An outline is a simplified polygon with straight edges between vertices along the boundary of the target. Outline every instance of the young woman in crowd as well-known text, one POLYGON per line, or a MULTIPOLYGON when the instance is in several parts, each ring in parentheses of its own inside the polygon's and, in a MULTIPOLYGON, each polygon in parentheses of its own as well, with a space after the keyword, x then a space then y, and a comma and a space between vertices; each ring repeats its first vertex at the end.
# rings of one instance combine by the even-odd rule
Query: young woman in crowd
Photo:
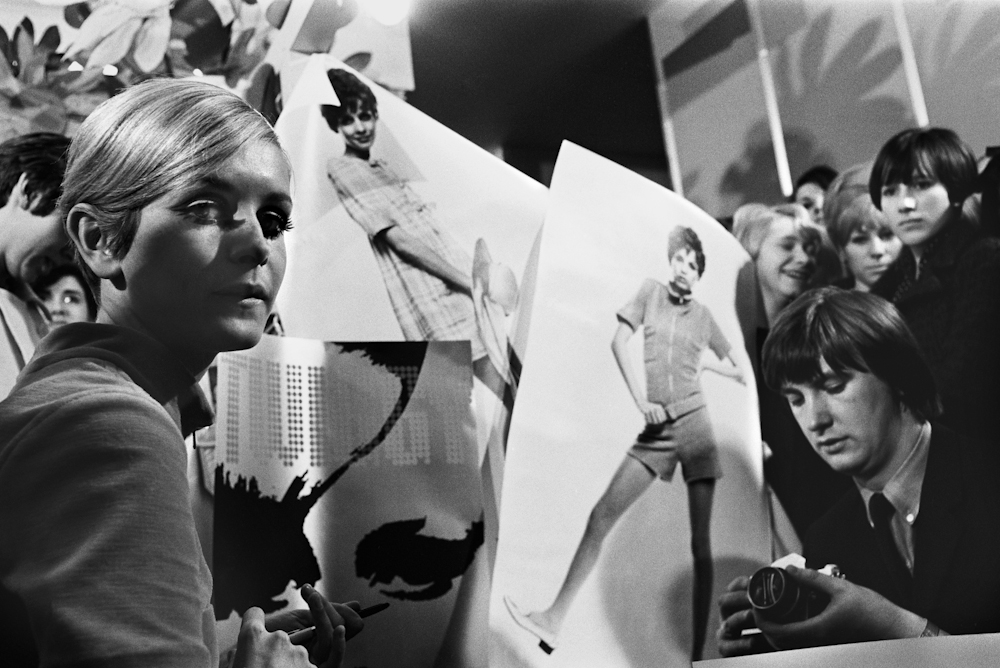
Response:
POLYGON ((826 191, 837 176, 837 171, 827 165, 818 165, 809 169, 801 175, 795 184, 791 201, 804 207, 809 214, 812 221, 819 225, 824 225, 824 204, 826 191))
MULTIPOLYGON (((806 211, 796 203, 769 207, 748 204, 735 212, 733 233, 752 258, 758 283, 761 312, 758 320, 757 337, 758 354, 772 324, 783 309, 817 281, 817 259, 823 251, 832 256, 833 251, 823 229, 812 223, 806 211)), ((780 502, 799 537, 839 498, 850 483, 848 479, 831 471, 808 444, 782 396, 765 386, 757 373, 762 438, 768 447, 764 466, 765 478, 780 502)))
POLYGON ((837 282, 838 287, 869 292, 871 287, 888 269, 900 254, 902 243, 893 231, 885 217, 872 202, 866 186, 848 186, 829 198, 835 202, 828 208, 837 212, 827 220, 827 231, 843 265, 846 276, 837 282))
POLYGON ((97 304, 79 268, 74 265, 64 265, 54 269, 32 286, 49 313, 52 327, 74 322, 94 322, 97 314, 97 304))
MULTIPOLYGON (((290 167, 269 124, 242 100, 209 84, 156 79, 133 87, 104 103, 81 126, 71 146, 60 209, 86 275, 100 303, 97 323, 67 323, 46 337, 0 410, 0 639, 4 665, 214 668, 218 665, 211 600, 212 580, 199 544, 188 499, 185 450, 177 401, 220 351, 250 348, 259 341, 285 269, 284 232, 291 227, 290 167)), ((259 607, 245 613, 233 666, 339 666, 346 636, 361 630, 362 622, 352 607, 330 603, 310 586, 302 589, 310 610, 280 614, 266 622, 259 607), (294 645, 285 632, 309 626, 307 647, 294 645)))
POLYGON ((938 385, 944 405, 942 422, 961 432, 986 438, 996 432, 991 418, 1000 403, 1000 345, 996 344, 1000 323, 1000 239, 985 236, 977 224, 970 199, 978 184, 975 156, 953 131, 940 128, 909 129, 890 138, 877 155, 869 182, 870 195, 875 205, 882 211, 904 246, 899 259, 871 289, 874 293, 892 301, 900 311, 921 347, 938 385))

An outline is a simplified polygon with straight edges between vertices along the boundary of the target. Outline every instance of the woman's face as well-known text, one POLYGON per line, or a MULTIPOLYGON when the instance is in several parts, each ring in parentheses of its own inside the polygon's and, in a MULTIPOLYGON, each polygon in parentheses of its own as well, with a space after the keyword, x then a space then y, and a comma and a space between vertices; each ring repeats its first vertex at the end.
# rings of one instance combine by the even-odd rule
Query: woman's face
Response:
POLYGON ((286 261, 283 233, 291 226, 290 168, 281 149, 263 140, 248 144, 212 174, 155 201, 143 209, 133 244, 121 261, 123 287, 114 293, 113 305, 101 293, 112 322, 142 329, 188 361, 188 370, 200 371, 220 351, 250 348, 258 342, 282 280, 286 261))
POLYGON ((902 242, 888 226, 868 225, 854 229, 841 252, 841 258, 847 270, 855 279, 856 289, 867 291, 885 272, 898 256, 902 247, 902 242))
POLYGON ((803 292, 815 269, 815 249, 805 244, 803 237, 794 220, 785 216, 778 216, 771 222, 768 232, 763 241, 756 260, 757 273, 762 291, 777 297, 792 299, 803 292))
POLYGON ((38 291, 38 295, 49 312, 53 326, 76 322, 86 322, 92 320, 86 297, 85 289, 79 279, 71 275, 66 275, 59 278, 48 287, 38 291))
POLYGON ((949 219, 950 202, 947 190, 940 182, 929 177, 917 176, 911 185, 901 183, 884 185, 881 191, 881 208, 896 235, 901 239, 902 243, 918 252, 945 226, 949 219))
POLYGON ((378 117, 376 113, 368 109, 361 108, 360 103, 355 103, 341 120, 339 130, 347 147, 357 152, 365 153, 370 150, 375 140, 376 126, 378 117))
POLYGON ((795 202, 801 205, 808 211, 813 222, 820 225, 823 225, 823 209, 825 193, 823 189, 818 185, 814 183, 804 183, 795 191, 795 202))

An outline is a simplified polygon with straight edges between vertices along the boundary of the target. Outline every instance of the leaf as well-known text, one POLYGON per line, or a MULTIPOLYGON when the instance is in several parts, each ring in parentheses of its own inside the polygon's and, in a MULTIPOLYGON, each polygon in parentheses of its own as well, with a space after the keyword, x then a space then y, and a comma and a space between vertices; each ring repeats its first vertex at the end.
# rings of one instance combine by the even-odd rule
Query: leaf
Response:
MULTIPOLYGON (((82 25, 73 42, 67 50, 64 57, 70 60, 79 53, 96 48, 101 42, 131 21, 139 21, 133 11, 126 7, 115 4, 102 6, 92 13, 82 25)), ((125 47, 126 52, 131 45, 131 40, 125 47)), ((132 34, 139 28, 137 24, 132 34)))
POLYGON ((102 67, 109 64, 116 64, 126 56, 131 48, 136 35, 142 24, 142 20, 138 18, 133 18, 120 26, 96 45, 87 61, 87 67, 102 67))
POLYGON ((60 34, 57 26, 50 26, 44 33, 38 44, 38 48, 46 53, 46 54, 55 52, 59 47, 61 40, 60 34))
POLYGON ((144 72, 151 72, 163 59, 166 51, 170 36, 171 20, 168 14, 162 14, 146 20, 139 29, 135 38, 135 48, 132 54, 137 66, 144 72))
POLYGON ((79 29, 91 12, 86 2, 80 2, 64 7, 64 18, 69 25, 74 28, 79 29))

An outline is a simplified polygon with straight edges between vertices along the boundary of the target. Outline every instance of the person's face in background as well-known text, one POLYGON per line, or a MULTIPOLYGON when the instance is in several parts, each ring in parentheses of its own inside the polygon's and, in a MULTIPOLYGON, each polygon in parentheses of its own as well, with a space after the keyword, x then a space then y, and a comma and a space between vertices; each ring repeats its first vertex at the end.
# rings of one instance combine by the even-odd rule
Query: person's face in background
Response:
POLYGON ((823 208, 825 193, 821 187, 814 183, 807 183, 801 185, 796 191, 794 197, 794 201, 802 206, 808 211, 813 222, 819 225, 823 225, 824 221, 823 216, 823 208))
POLYGON ((953 209, 945 186, 931 176, 915 175, 912 184, 897 183, 883 185, 881 192, 881 208, 894 232, 906 246, 910 247, 918 257, 928 242, 941 231, 951 218, 953 209))
POLYGON ((56 326, 76 322, 84 322, 93 321, 95 314, 90 313, 84 286, 79 279, 71 275, 66 275, 61 277, 48 286, 37 291, 40 298, 50 314, 52 326, 56 326))
POLYGON ((680 248, 673 256, 670 260, 670 265, 672 277, 671 282, 682 294, 689 294, 697 283, 700 277, 698 270, 697 261, 695 252, 687 248, 680 248))
POLYGON ((846 269, 855 278, 855 290, 869 291, 871 287, 885 272, 898 256, 902 248, 902 242, 887 225, 867 224, 853 230, 840 254, 846 269))
POLYGON ((111 322, 143 331, 178 354, 189 371, 201 371, 219 351, 250 348, 259 341, 283 277, 286 256, 283 234, 291 225, 290 168, 282 151, 270 142, 258 141, 248 144, 209 176, 161 197, 143 209, 132 246, 119 262, 124 289, 116 289, 113 281, 102 281, 102 310, 111 322))
POLYGON ((783 216, 778 216, 772 221, 767 235, 763 241, 755 263, 762 292, 783 299, 790 300, 802 293, 815 270, 815 249, 805 243, 801 232, 793 219, 783 216))
POLYGON ((365 108, 361 108, 360 102, 354 102, 341 119, 339 129, 347 148, 357 153, 366 154, 370 151, 375 139, 376 125, 378 117, 377 113, 365 108))
POLYGON ((18 285, 30 285, 46 275, 54 268, 72 262, 72 251, 62 225, 62 221, 56 212, 42 216, 36 215, 31 211, 37 203, 29 202, 24 192, 26 181, 23 175, 9 195, 7 203, 0 210, 0 280, 7 279, 18 285))

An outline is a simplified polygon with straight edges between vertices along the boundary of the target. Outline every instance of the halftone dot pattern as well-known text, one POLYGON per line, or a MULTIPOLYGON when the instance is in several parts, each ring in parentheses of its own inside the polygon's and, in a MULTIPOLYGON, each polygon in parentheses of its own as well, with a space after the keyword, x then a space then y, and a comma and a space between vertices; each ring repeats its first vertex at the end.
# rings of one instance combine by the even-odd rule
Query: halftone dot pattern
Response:
POLYGON ((265 392, 250 392, 249 407, 251 427, 247 436, 247 443, 249 450, 259 456, 270 456, 279 454, 281 446, 281 365, 276 362, 265 362, 250 358, 247 362, 247 376, 249 387, 265 387, 265 392))
POLYGON ((284 445, 279 441, 277 448, 278 459, 286 466, 293 466, 298 457, 304 450, 303 369, 301 365, 290 364, 285 366, 287 413, 287 420, 286 427, 287 441, 284 445))
POLYGON ((315 366, 306 366, 306 409, 310 428, 309 448, 310 466, 318 467, 326 464, 326 459, 324 446, 327 434, 327 412, 324 394, 326 387, 323 368, 315 366))
POLYGON ((227 399, 229 407, 229 411, 225 437, 225 460, 227 464, 235 465, 239 463, 239 426, 240 422, 239 381, 242 371, 247 366, 244 358, 238 356, 230 355, 225 358, 227 363, 227 399))
POLYGON ((413 466, 421 463, 429 464, 431 459, 429 422, 426 413, 412 409, 397 424, 392 436, 385 443, 385 458, 396 466, 413 466), (408 439, 401 438, 404 428, 408 439))

